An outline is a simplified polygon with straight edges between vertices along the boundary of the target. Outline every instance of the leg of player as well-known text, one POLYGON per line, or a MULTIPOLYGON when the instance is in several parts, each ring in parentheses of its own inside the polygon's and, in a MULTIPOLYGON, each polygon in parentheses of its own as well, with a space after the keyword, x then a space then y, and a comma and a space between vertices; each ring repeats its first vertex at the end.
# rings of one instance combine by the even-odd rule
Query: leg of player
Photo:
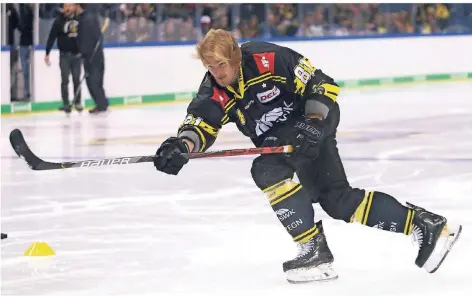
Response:
POLYGON ((336 219, 344 220, 345 222, 356 223, 396 233, 402 233, 408 236, 412 235, 417 242, 419 247, 418 255, 415 262, 417 266, 423 267, 430 273, 436 271, 459 236, 461 229, 460 225, 454 226, 447 222, 447 218, 410 204, 403 205, 393 197, 385 193, 377 191, 368 191, 350 187, 345 174, 342 162, 340 158, 334 137, 329 137, 321 147, 320 154, 315 166, 318 171, 314 184, 320 191, 320 198, 319 203, 326 213, 336 219))
POLYGON ((328 280, 335 279, 338 277, 331 266, 334 259, 326 241, 321 221, 314 223, 314 211, 309 194, 303 187, 292 180, 295 171, 288 164, 284 156, 278 155, 261 155, 254 160, 251 170, 252 176, 257 186, 264 192, 279 220, 293 239, 299 245, 299 252, 295 259, 283 263, 283 270, 286 274, 287 280, 292 283, 297 283, 328 280))

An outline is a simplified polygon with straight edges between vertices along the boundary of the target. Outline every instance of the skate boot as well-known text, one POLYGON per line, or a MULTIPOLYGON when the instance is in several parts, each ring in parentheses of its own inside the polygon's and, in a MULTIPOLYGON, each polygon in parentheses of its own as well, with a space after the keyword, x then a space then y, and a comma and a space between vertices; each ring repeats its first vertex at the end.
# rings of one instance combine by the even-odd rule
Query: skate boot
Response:
POLYGON ((76 111, 80 112, 79 113, 83 111, 84 107, 79 103, 76 103, 74 106, 76 111))
POLYGON ((298 245, 299 249, 299 253, 295 259, 283 263, 283 271, 286 273, 287 281, 294 284, 299 283, 305 283, 317 281, 324 281, 337 279, 338 275, 334 271, 331 266, 334 258, 327 244, 321 221, 316 224, 319 231, 315 236, 308 241, 298 245))
POLYGON ((89 110, 89 114, 97 115, 106 114, 107 114, 108 110, 109 109, 103 108, 93 107, 95 108, 93 108, 89 110))
POLYGON ((66 113, 71 113, 71 105, 68 104, 66 105, 61 106, 58 110, 60 111, 64 111, 66 113))
POLYGON ((429 212, 424 209, 408 203, 407 204, 410 208, 414 210, 413 225, 412 233, 414 241, 418 242, 419 250, 415 263, 418 267, 423 268, 429 273, 434 273, 440 266, 456 241, 459 237, 463 227, 460 225, 456 226, 448 225, 445 217, 429 212))

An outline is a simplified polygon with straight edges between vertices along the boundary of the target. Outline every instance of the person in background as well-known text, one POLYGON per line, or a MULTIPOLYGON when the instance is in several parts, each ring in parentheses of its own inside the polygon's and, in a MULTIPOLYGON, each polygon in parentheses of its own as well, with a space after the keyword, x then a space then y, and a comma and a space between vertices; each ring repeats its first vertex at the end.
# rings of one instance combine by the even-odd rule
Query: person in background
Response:
POLYGON ((20 56, 22 69, 23 73, 24 83, 24 100, 29 101, 31 96, 30 87, 30 60, 31 50, 33 43, 33 6, 32 2, 27 4, 20 4, 20 23, 19 27, 20 31, 20 56))
POLYGON ((97 15, 96 15, 91 12, 86 11, 86 4, 77 4, 76 11, 79 29, 77 39, 79 51, 83 59, 84 68, 86 75, 86 80, 89 91, 96 105, 93 109, 89 110, 89 114, 97 114, 106 112, 108 108, 108 100, 106 97, 103 85, 104 83, 104 74, 105 66, 103 46, 103 37, 97 15))
POLYGON ((63 13, 56 18, 50 30, 46 46, 46 54, 44 58, 46 64, 50 67, 50 58, 49 56, 53 45, 57 38, 57 44, 60 54, 59 64, 61 72, 61 93, 63 105, 58 109, 67 113, 71 113, 71 105, 69 101, 69 91, 68 87, 69 83, 69 77, 72 73, 72 77, 74 89, 74 94, 73 103, 75 108, 79 113, 84 109, 81 103, 80 80, 82 64, 77 43, 78 27, 78 21, 74 18, 77 5, 73 3, 64 3, 63 8, 63 13))
POLYGON ((198 36, 198 40, 201 40, 207 33, 211 28, 212 24, 212 20, 210 16, 206 15, 203 15, 200 19, 200 28, 198 36))
POLYGON ((6 3, 6 11, 8 19, 8 44, 10 47, 10 71, 11 79, 10 96, 12 101, 17 101, 17 74, 14 69, 18 60, 18 51, 15 44, 15 30, 19 29, 19 17, 17 11, 12 3, 6 3))

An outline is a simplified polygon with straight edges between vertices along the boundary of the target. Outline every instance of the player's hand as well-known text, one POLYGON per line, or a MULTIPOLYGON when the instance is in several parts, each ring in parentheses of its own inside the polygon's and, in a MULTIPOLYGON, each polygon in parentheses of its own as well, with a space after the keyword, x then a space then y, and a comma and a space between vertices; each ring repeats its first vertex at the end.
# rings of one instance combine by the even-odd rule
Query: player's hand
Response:
POLYGON ((160 147, 155 154, 159 157, 154 158, 154 165, 158 171, 173 175, 177 175, 182 168, 189 160, 183 153, 188 153, 187 147, 181 139, 176 137, 170 137, 162 143, 160 147))
POLYGON ((49 55, 46 55, 44 58, 44 60, 47 66, 50 66, 51 65, 49 57, 49 55))
POLYGON ((292 145, 295 149, 295 153, 301 155, 305 156, 311 159, 316 159, 318 156, 321 144, 324 139, 326 128, 325 121, 321 120, 317 118, 310 118, 304 117, 295 122, 293 129, 294 129, 294 137, 292 141, 292 145))

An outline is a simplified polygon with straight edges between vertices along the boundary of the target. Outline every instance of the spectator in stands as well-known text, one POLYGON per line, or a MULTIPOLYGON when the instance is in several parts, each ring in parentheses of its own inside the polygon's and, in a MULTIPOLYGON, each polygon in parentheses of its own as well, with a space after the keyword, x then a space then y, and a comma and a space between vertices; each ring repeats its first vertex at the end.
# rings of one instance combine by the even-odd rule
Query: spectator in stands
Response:
POLYGON ((197 29, 194 27, 193 22, 193 17, 189 15, 184 19, 184 20, 182 24, 181 35, 180 41, 181 40, 182 41, 197 40, 198 32, 197 34, 197 29))
POLYGON ((377 12, 374 17, 374 19, 373 23, 369 24, 367 28, 368 32, 375 34, 384 34, 388 33, 388 30, 385 24, 385 19, 381 12, 377 12))
POLYGON ((436 21, 436 17, 434 9, 434 8, 429 7, 428 10, 426 19, 421 29, 421 33, 424 34, 428 34, 440 32, 440 29, 436 21))
POLYGON ((304 20, 302 24, 299 28, 296 35, 303 37, 307 37, 324 36, 327 31, 327 25, 324 19, 324 8, 320 6, 316 8, 315 12, 306 12, 304 16, 304 20))
POLYGON ((260 23, 258 18, 256 15, 252 15, 249 20, 248 25, 248 38, 256 38, 261 36, 262 35, 260 23))
POLYGON ((211 28, 212 24, 212 21, 209 15, 203 15, 200 20, 200 27, 199 40, 204 37, 211 28))
POLYGON ((222 29, 228 31, 230 31, 231 30, 229 22, 229 19, 227 15, 223 15, 219 17, 219 18, 213 27, 215 29, 222 29))
POLYGON ((267 22, 266 26, 269 27, 266 29, 267 35, 265 35, 266 38, 283 36, 282 35, 282 32, 279 31, 279 27, 280 19, 274 12, 270 11, 269 12, 267 18, 267 22))
POLYGON ((446 29, 449 23, 450 11, 450 5, 452 4, 435 4, 435 10, 436 22, 438 27, 441 31, 446 29))

